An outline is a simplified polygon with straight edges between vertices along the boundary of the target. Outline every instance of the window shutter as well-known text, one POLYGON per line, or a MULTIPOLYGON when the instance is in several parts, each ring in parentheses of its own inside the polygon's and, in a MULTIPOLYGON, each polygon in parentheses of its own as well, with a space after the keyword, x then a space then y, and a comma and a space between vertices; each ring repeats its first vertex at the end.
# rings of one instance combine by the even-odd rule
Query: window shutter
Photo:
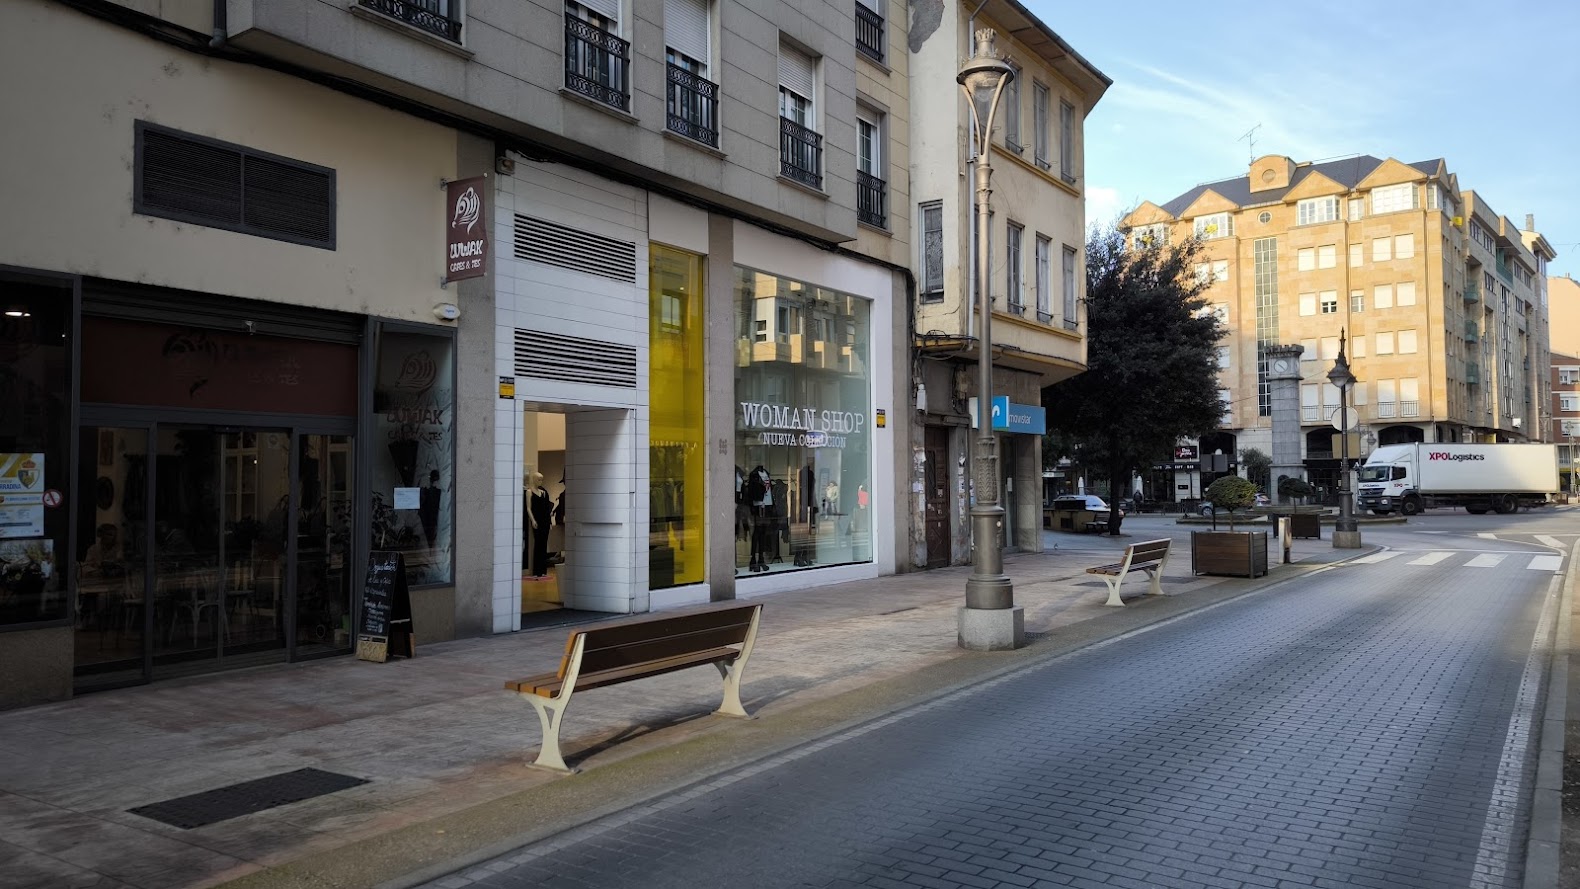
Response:
POLYGON ((706 66, 710 60, 710 28, 709 0, 665 0, 664 6, 665 24, 665 37, 668 47, 706 66))
POLYGON ((620 5, 619 0, 576 0, 578 4, 589 10, 614 22, 618 22, 620 18, 620 5))
POLYGON ((814 98, 814 61, 804 53, 781 44, 779 58, 779 77, 780 85, 810 101, 814 98))

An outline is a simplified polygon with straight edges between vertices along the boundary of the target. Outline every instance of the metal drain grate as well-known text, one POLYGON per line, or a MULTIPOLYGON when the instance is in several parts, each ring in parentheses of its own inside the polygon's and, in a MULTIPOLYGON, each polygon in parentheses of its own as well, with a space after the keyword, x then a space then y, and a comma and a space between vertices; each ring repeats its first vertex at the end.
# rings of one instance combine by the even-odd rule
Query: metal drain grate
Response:
POLYGON ((273 776, 244 782, 128 810, 128 812, 183 829, 191 829, 325 795, 367 783, 365 779, 309 768, 305 768, 273 776))

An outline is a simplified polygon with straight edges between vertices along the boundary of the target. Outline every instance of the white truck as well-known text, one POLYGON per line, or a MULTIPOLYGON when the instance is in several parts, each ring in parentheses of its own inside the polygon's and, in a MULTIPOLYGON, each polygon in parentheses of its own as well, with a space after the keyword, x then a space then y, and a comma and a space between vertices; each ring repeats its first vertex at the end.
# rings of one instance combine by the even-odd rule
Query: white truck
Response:
POLYGON ((1409 517, 1431 506, 1462 506, 1471 514, 1514 513, 1521 507, 1545 504, 1558 489, 1557 452, 1553 444, 1513 444, 1415 443, 1379 447, 1371 453, 1359 474, 1357 504, 1381 516, 1396 510, 1409 517))

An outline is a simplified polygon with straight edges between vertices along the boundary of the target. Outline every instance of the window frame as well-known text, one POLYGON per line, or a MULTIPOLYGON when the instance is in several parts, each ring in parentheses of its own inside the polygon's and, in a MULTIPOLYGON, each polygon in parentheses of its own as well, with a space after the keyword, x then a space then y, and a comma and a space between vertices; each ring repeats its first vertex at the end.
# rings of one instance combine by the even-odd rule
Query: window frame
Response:
POLYGON ((1068 184, 1074 184, 1077 178, 1074 172, 1074 154, 1075 150, 1074 125, 1074 105, 1060 98, 1060 176, 1068 184))
POLYGON ((1079 329, 1079 300, 1077 292, 1077 253, 1075 247, 1063 245, 1062 258, 1061 281, 1063 289, 1064 326, 1068 330, 1074 331, 1079 329))
POLYGON ((1053 316, 1051 310, 1051 237, 1037 233, 1035 245, 1036 307, 1037 319, 1043 323, 1051 323, 1053 316))
POLYGON ((1024 226, 1011 220, 1006 224, 1006 307, 1009 312, 1019 315, 1024 315, 1023 278, 1023 252, 1024 226))
POLYGON ((1034 162, 1037 167, 1045 171, 1051 170, 1051 161, 1050 157, 1051 147, 1049 126, 1050 104, 1050 88, 1039 81, 1033 80, 1033 93, 1034 162))
POLYGON ((945 266, 943 254, 944 226, 942 201, 936 200, 919 203, 919 226, 920 268, 922 272, 919 289, 919 299, 925 303, 942 302, 945 296, 945 266), (938 258, 935 281, 929 279, 933 273, 928 266, 928 240, 935 236, 938 248, 938 258), (929 215, 937 219, 937 229, 929 228, 929 215))
POLYGON ((1309 225, 1326 223, 1339 221, 1339 198, 1335 196, 1321 197, 1302 199, 1297 202, 1297 225, 1309 225))

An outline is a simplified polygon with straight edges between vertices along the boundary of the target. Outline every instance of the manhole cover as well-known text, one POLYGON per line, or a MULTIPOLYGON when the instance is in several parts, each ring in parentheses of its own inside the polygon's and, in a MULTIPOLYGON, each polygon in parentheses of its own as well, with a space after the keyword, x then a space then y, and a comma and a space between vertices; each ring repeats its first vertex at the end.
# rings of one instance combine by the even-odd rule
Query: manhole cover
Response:
POLYGON ((132 813, 184 829, 191 829, 321 796, 367 783, 365 779, 309 768, 305 768, 273 776, 244 782, 128 810, 132 813))

